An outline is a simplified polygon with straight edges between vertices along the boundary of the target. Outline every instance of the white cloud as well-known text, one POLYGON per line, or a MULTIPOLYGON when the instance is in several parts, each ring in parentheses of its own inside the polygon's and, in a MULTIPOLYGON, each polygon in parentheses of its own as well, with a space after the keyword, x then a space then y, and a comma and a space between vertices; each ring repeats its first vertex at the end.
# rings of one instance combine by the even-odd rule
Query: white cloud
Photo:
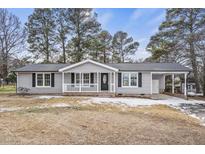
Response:
POLYGON ((102 25, 104 28, 107 27, 107 26, 113 17, 113 14, 110 12, 106 12, 101 14, 100 14, 98 18, 98 20, 102 25))
POLYGON ((142 15, 142 10, 140 13, 139 9, 135 9, 133 13, 131 14, 130 19, 131 20, 135 20, 139 19, 142 15))
POLYGON ((147 51, 146 51, 145 47, 138 47, 140 48, 136 51, 135 55, 135 59, 143 59, 143 60, 151 56, 151 53, 147 51))
POLYGON ((155 12, 159 9, 149 9, 146 8, 142 9, 135 9, 131 15, 130 18, 130 20, 136 20, 142 17, 143 18, 148 17, 155 13, 157 13, 155 12))

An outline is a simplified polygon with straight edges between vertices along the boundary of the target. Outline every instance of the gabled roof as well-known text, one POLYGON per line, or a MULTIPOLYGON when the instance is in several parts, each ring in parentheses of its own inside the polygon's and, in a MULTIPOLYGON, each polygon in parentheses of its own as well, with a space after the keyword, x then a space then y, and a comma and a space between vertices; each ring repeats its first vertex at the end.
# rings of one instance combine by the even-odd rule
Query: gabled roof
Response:
POLYGON ((60 72, 62 72, 69 69, 73 68, 77 66, 82 65, 86 63, 90 63, 103 67, 114 71, 118 71, 118 69, 114 67, 101 63, 88 59, 86 60, 85 60, 81 62, 70 65, 63 68, 59 69, 60 72))
POLYGON ((30 65, 29 65, 16 69, 15 72, 58 72, 58 70, 65 67, 71 65, 69 64, 32 64, 30 65))
POLYGON ((90 60, 86 60, 79 63, 73 64, 33 64, 25 66, 21 68, 15 70, 15 72, 57 72, 66 70, 83 64, 88 62, 110 69, 114 71, 155 71, 162 72, 170 71, 175 72, 179 71, 183 72, 190 72, 191 70, 189 68, 177 63, 115 63, 117 64, 112 63, 108 64, 104 64, 90 60))

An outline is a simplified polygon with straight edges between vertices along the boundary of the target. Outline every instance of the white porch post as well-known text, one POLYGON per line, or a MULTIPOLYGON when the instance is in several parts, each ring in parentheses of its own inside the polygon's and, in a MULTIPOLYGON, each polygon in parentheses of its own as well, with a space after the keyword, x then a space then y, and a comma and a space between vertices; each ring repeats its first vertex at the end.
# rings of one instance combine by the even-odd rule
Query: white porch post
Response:
POLYGON ((185 73, 184 76, 184 96, 187 96, 187 73, 185 73))
POLYGON ((150 77, 151 78, 150 81, 151 85, 150 88, 151 86, 150 93, 152 96, 152 71, 150 77))
POLYGON ((112 73, 110 71, 109 76, 109 82, 110 88, 110 92, 112 92, 112 73))
POLYGON ((172 94, 174 94, 174 74, 172 74, 172 94))
POLYGON ((99 92, 99 72, 97 72, 97 92, 99 92))
POLYGON ((114 72, 114 77, 113 81, 114 83, 113 84, 114 88, 113 86, 114 90, 114 94, 116 91, 116 86, 115 88, 116 85, 115 80, 116 72, 114 72))
POLYGON ((82 75, 81 71, 79 75, 80 77, 80 81, 79 90, 81 93, 82 87, 81 89, 82 85, 81 87, 82 83, 82 75))
POLYGON ((166 82, 166 75, 164 73, 163 77, 163 81, 164 79, 163 84, 164 84, 163 87, 163 92, 165 92, 166 82))
POLYGON ((62 72, 62 90, 63 94, 65 90, 64 87, 64 72, 62 72))

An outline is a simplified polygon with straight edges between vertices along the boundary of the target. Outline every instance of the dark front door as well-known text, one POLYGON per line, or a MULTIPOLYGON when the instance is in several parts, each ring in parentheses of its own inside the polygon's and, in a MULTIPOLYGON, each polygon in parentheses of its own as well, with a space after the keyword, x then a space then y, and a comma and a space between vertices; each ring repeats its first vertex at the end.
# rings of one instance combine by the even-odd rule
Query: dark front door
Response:
POLYGON ((108 73, 101 73, 101 90, 108 90, 108 73))

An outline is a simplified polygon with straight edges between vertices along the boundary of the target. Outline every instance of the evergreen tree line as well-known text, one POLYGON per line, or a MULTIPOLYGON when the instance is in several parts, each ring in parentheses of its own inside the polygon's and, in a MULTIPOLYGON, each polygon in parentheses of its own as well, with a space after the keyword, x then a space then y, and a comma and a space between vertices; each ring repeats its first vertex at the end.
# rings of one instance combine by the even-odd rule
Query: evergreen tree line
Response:
POLYGON ((42 57, 44 63, 58 62, 60 63, 75 62, 79 62, 87 58, 89 58, 103 63, 116 62, 124 62, 128 60, 129 56, 135 54, 140 43, 137 42, 125 32, 120 31, 116 32, 113 37, 107 30, 102 30, 101 25, 97 20, 97 14, 91 9, 50 9, 35 9, 32 15, 30 15, 26 24, 26 28, 28 36, 27 40, 29 48, 28 50, 36 56, 36 58, 42 57))

